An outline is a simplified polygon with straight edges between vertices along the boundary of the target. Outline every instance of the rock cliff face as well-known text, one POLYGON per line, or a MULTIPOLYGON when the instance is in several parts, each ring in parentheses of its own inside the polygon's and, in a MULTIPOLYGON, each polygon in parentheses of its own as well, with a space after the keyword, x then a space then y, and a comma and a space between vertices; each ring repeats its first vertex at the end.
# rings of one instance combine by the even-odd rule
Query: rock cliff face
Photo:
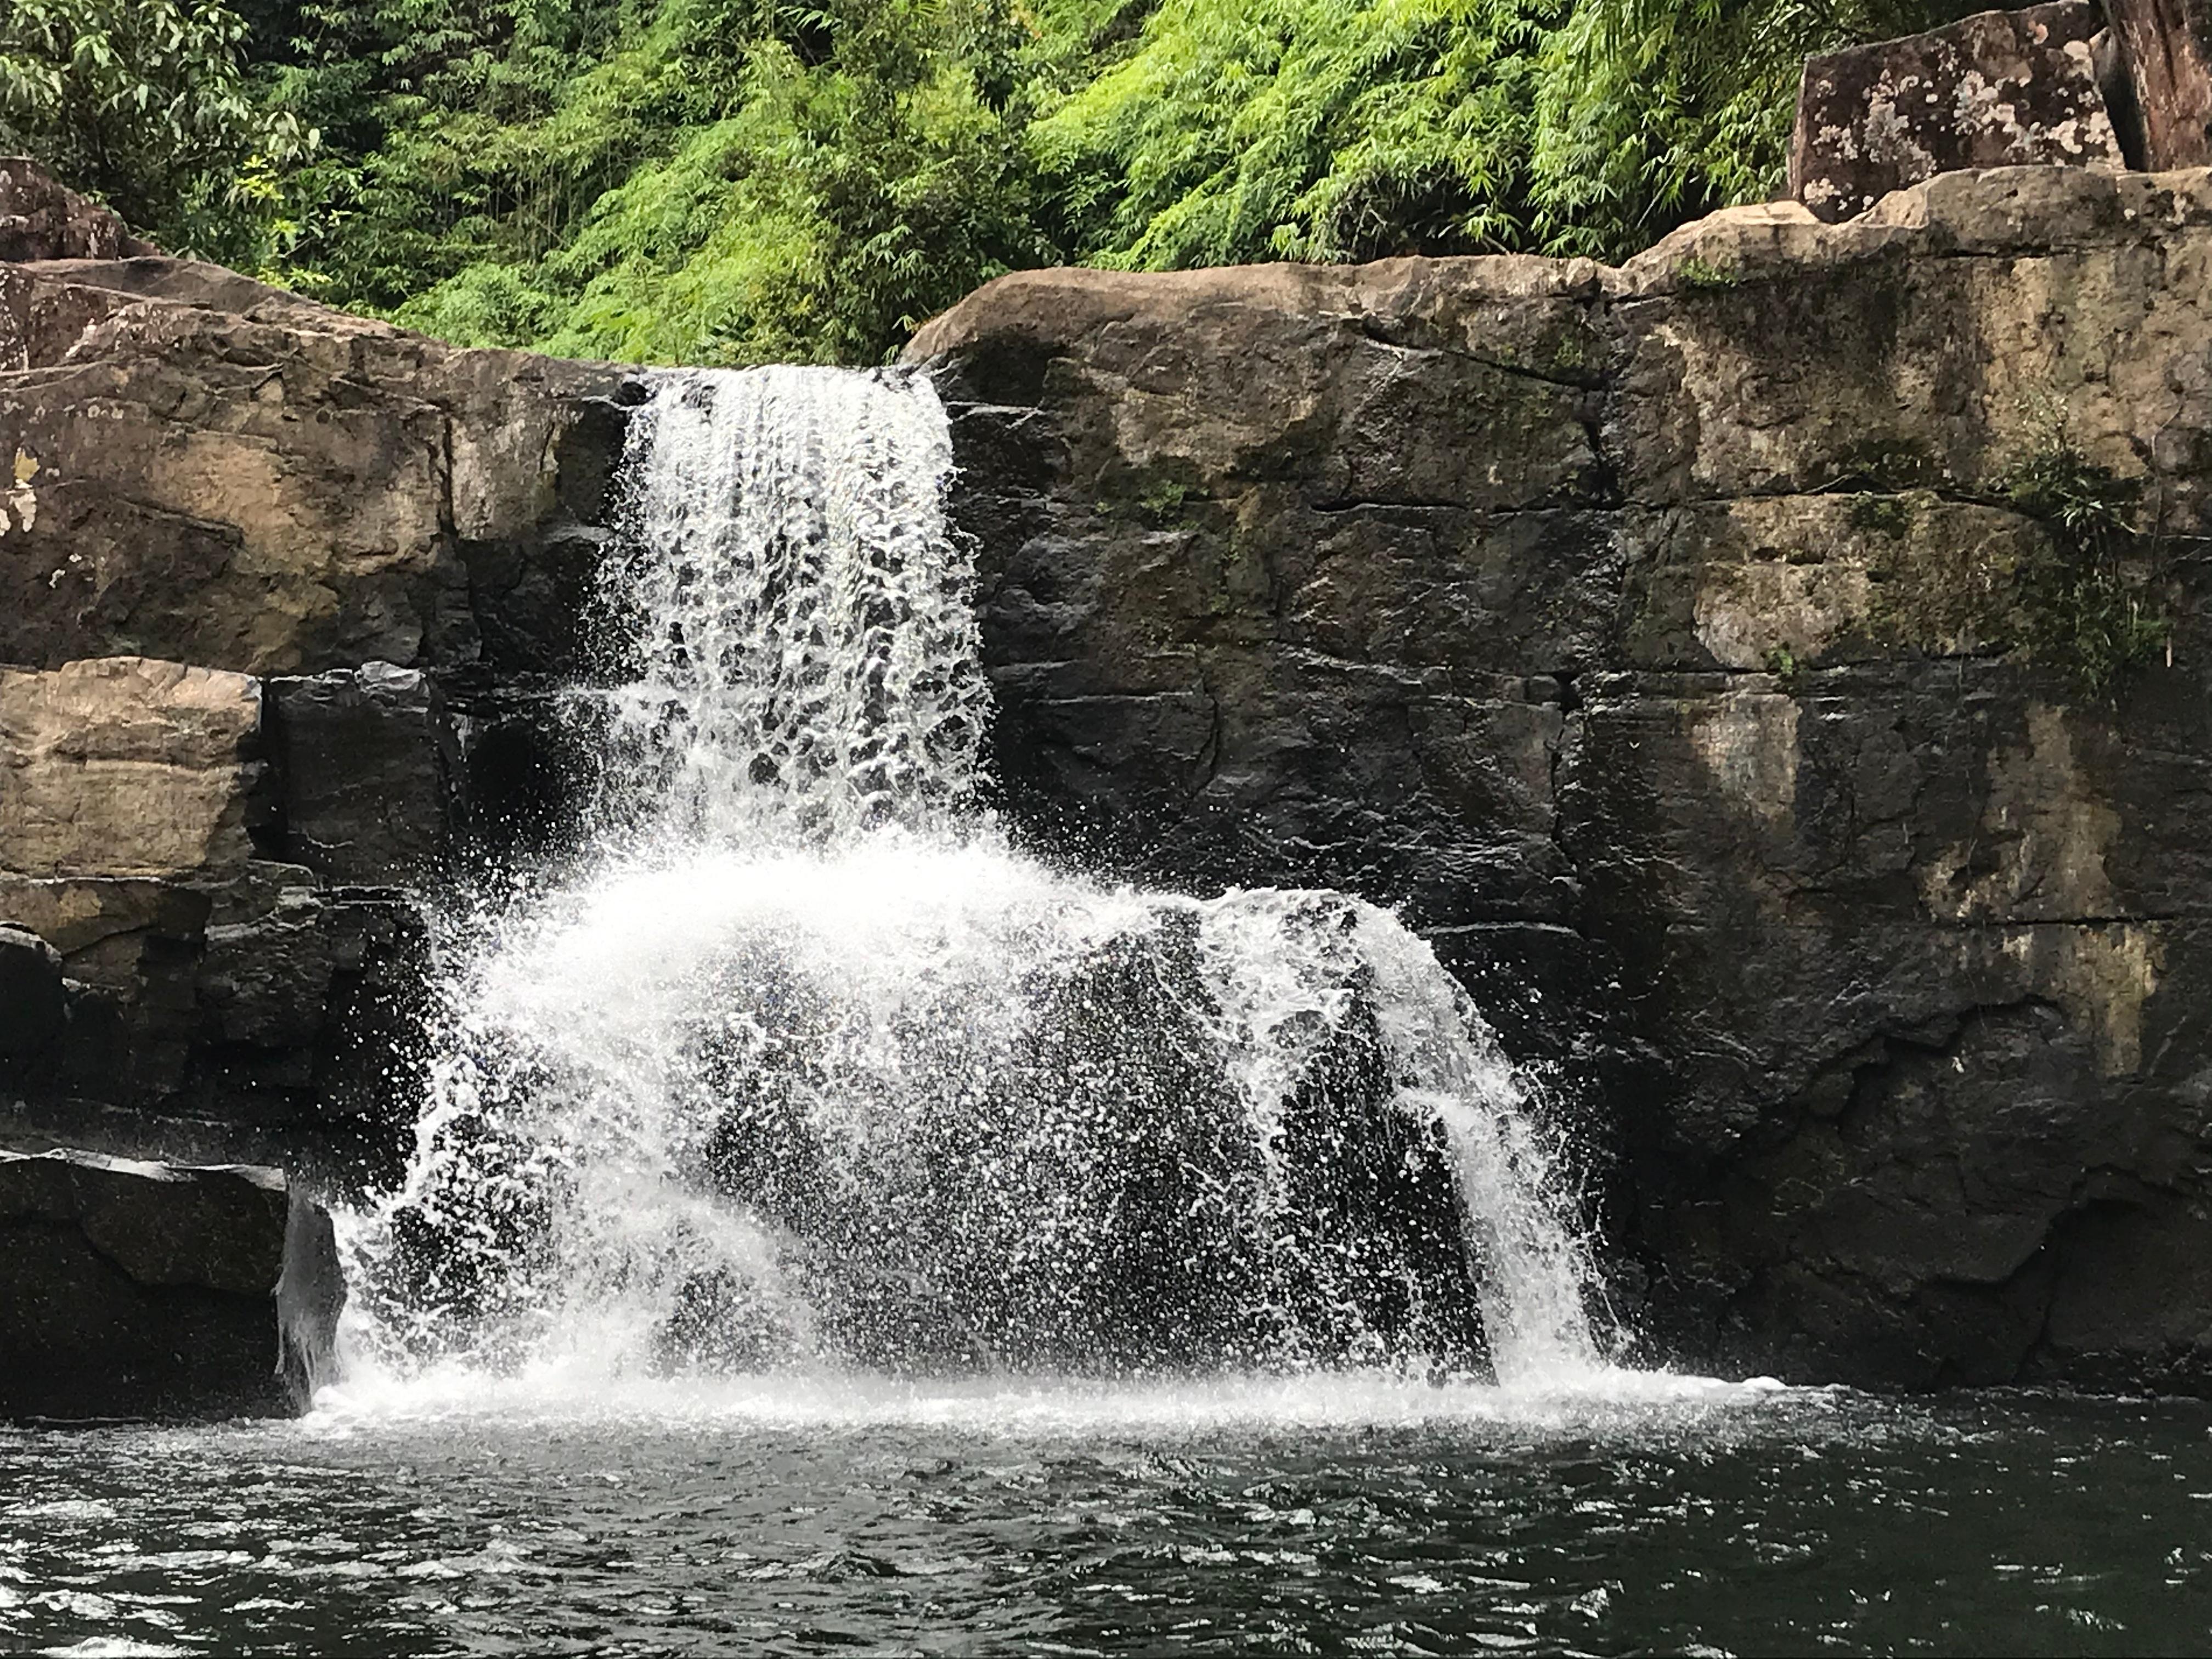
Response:
POLYGON ((2212 874, 2203 825, 2212 758, 2204 549, 2212 493, 2212 178, 2027 167, 1942 176, 1836 227, 1790 206, 1732 210, 1688 228, 1622 270, 1506 258, 1143 276, 1062 271, 1006 276, 930 325, 913 345, 954 405, 963 523, 980 543, 1007 805, 1043 840, 1079 842, 1107 863, 1186 881, 1328 883, 1403 904, 1522 1052, 1553 1066, 1657 1347, 1689 1361, 1881 1382, 2212 1381, 2212 874), (2132 604, 2171 612, 2170 649, 2094 698, 2065 649, 2015 650, 2054 630, 2021 597, 2069 533, 2013 499, 2022 464, 2054 456, 2141 483, 2148 534, 2131 545, 2132 604))
MULTIPOLYGON (((1325 883, 1404 905, 1522 1054, 1548 1066, 1590 1169, 1624 1290, 1659 1351, 1697 1364, 1914 1385, 2014 1379, 2212 1385, 2212 633, 2203 614, 2212 447, 2212 176, 2031 168, 1941 176, 1837 227, 1783 206, 1718 215, 1622 269, 1507 258, 1137 275, 1036 272, 986 288, 916 340, 954 410, 961 519, 979 543, 1006 806, 1026 834, 1108 867, 1177 883, 1325 883), (2141 525, 2105 598, 2171 632, 2109 691, 2085 692, 2095 654, 2077 531, 2014 498, 2024 463, 2139 485, 2141 525)), ((557 805, 538 710, 582 658, 577 619, 603 538, 624 372, 443 347, 191 264, 145 255, 0 266, 0 1089, 15 1138, 62 1132, 176 1156, 253 1156, 373 1141, 410 1109, 404 1038, 424 932, 419 900, 557 805)))
POLYGON ((465 352, 316 306, 224 271, 126 246, 118 225, 21 162, 1 161, 0 265, 0 983, 20 984, 23 1000, 0 1016, 0 1094, 26 1134, 65 1126, 79 1139, 180 1156, 305 1157, 304 1142, 356 1146, 409 1112, 396 1042, 418 980, 423 921, 415 899, 527 815, 534 707, 571 644, 619 433, 621 371, 503 353, 465 352))

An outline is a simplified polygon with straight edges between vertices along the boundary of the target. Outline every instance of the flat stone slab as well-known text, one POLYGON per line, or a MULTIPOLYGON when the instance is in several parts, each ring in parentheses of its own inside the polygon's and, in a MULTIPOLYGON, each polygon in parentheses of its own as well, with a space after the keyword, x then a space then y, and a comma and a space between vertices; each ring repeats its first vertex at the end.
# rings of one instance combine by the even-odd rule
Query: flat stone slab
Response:
POLYGON ((57 1150, 38 1154, 0 1152, 0 1419, 209 1418, 298 1414, 327 1371, 343 1292, 329 1215, 273 1169, 240 1165, 192 1168, 57 1150))
POLYGON ((2126 165, 2097 79, 2093 40, 2101 26, 2098 13, 2081 0, 2063 0, 2015 11, 1986 11, 1927 33, 1857 46, 1807 60, 1789 164, 1791 193, 1821 219, 1834 223, 1862 213, 1889 193, 1944 173, 1981 167, 2043 164, 2126 165))

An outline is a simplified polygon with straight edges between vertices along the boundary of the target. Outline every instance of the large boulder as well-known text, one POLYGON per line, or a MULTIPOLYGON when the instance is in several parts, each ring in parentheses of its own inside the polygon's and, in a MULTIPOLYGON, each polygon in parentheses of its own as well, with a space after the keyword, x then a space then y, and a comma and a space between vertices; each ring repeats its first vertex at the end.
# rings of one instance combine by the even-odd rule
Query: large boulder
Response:
POLYGON ((0 1152, 0 1418, 86 1419, 125 1416, 171 1419, 293 1414, 305 1408, 314 1385, 327 1377, 343 1291, 329 1215, 273 1170, 247 1167, 191 1169, 57 1151, 33 1156, 0 1152))
POLYGON ((1601 1216, 1658 1350, 1686 1361, 1893 1384, 2074 1379, 2212 1385, 2212 1283, 2170 1267, 2198 1258, 2212 1216, 2203 1106, 2212 1048, 2196 1016, 2212 985, 2212 874, 2199 824, 2212 770, 2212 648, 2200 551, 2212 529, 2212 177, 2046 166, 1944 174, 1834 227, 1794 202, 1729 211, 1689 227, 1623 268, 1498 258, 1143 275, 1060 270, 1004 277, 924 330, 909 356, 932 367, 954 418, 958 520, 980 543, 985 641, 1008 811, 1108 869, 1188 884, 1328 883, 1405 907, 1521 1056, 1547 1066, 1585 1155, 1606 1158, 1601 1216), (2144 508, 2136 600, 2168 618, 2171 647, 2092 694, 2024 577, 2064 553, 2062 529, 2014 491, 2031 460, 2139 487, 2144 508))
POLYGON ((1948 171, 2037 163, 2125 165, 2100 83, 2094 47, 2102 21, 2087 0, 2057 0, 2023 9, 1986 11, 1927 33, 1844 48, 1807 60, 1790 155, 1790 193, 1825 221, 1842 221, 1866 210, 1888 193, 1948 171))
POLYGON ((575 512, 598 510, 612 459, 605 430, 628 372, 508 352, 457 350, 396 328, 329 309, 216 267, 161 257, 94 257, 0 261, 0 660, 49 668, 70 659, 135 653, 252 674, 313 674, 380 660, 404 667, 458 668, 479 661, 486 638, 557 629, 574 617, 546 613, 575 587, 524 578, 534 550, 591 542, 575 512))
POLYGON ((0 668, 0 870, 29 876, 155 877, 188 873, 216 878, 240 866, 253 851, 246 826, 248 799, 258 770, 250 755, 261 718, 259 687, 243 675, 135 658, 70 663, 52 672, 0 668))

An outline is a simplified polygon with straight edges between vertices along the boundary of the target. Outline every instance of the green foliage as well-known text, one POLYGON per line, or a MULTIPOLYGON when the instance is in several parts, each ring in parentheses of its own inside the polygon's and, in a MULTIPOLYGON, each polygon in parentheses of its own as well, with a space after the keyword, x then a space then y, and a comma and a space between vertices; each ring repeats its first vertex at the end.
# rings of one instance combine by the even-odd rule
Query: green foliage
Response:
POLYGON ((1532 176, 1534 243, 1546 252, 1619 258, 1689 218, 1721 205, 1763 199, 1780 191, 1803 58, 1846 44, 1916 33, 1978 8, 1958 0, 1582 0, 1547 40, 1540 64, 1532 176))
POLYGON ((1778 186, 1800 56, 1844 41, 1926 27, 1954 0, 0 0, 0 139, 22 143, 171 240, 454 338, 651 362, 879 361, 921 320, 1002 270, 1071 259, 1130 268, 1513 249, 1623 256, 1695 212, 1778 186))
POLYGON ((1176 518, 1192 494, 1188 485, 1176 479, 1162 479, 1149 485, 1139 496, 1139 505, 1146 515, 1157 523, 1164 523, 1176 518))
POLYGON ((447 8, 439 0, 328 0, 316 14, 341 28, 344 51, 280 77, 279 93, 336 128, 347 108, 374 140, 356 169, 333 162, 315 185, 317 232, 295 254, 340 298, 465 343, 532 344, 573 355, 659 362, 878 361, 920 322, 994 274, 1053 258, 1057 248, 1036 228, 1006 8, 988 0, 829 0, 812 7, 757 0, 641 0, 601 6, 594 29, 577 30, 578 6, 503 0, 504 9, 447 8), (359 72, 365 42, 375 72, 359 72))
POLYGON ((652 360, 870 362, 893 353, 917 325, 993 275, 1050 258, 1053 250, 1030 227, 1029 179, 1005 125, 963 64, 913 50, 915 7, 854 6, 866 18, 836 31, 823 62, 810 65, 787 43, 762 43, 748 57, 732 114, 689 133, 671 155, 650 159, 586 213, 573 240, 541 265, 547 288, 562 306, 548 343, 555 350, 652 360))
POLYGON ((2053 439, 2018 465, 2008 479, 2008 492, 2015 505, 2051 526, 2049 549, 2016 573, 2029 653, 2063 666, 2086 696, 2109 698, 2127 671, 2150 661, 2167 647, 2172 630, 2154 568, 2154 549, 2136 527, 2142 485, 2089 462, 2071 446, 2053 439))
POLYGON ((1535 59, 1560 0, 1168 0, 1148 21, 1133 53, 1067 99, 1033 131, 1035 150, 1085 252, 1100 264, 1162 269, 1272 258, 1343 260, 1415 250, 1457 251, 1522 241, 1535 59))
POLYGON ((257 266, 273 228, 274 174, 306 159, 315 137, 292 118, 261 108, 250 93, 240 58, 246 25, 236 13, 210 0, 8 0, 0 9, 0 150, 39 157, 68 183, 110 204, 133 226, 173 247, 257 266))
POLYGON ((1617 258, 1711 207, 1767 197, 1779 187, 1802 57, 1850 40, 1914 31, 1952 10, 1939 0, 1166 0, 1146 22, 1134 51, 1067 99, 1034 132, 1039 161, 1058 188, 1087 258, 1117 266, 1162 268, 1271 258, 1341 261, 1397 253, 1522 249, 1617 258))
POLYGON ((1738 271, 1715 264, 1698 257, 1693 256, 1681 261, 1676 269, 1677 275, 1686 286, 1694 290, 1719 291, 1736 288, 1743 279, 1738 271))

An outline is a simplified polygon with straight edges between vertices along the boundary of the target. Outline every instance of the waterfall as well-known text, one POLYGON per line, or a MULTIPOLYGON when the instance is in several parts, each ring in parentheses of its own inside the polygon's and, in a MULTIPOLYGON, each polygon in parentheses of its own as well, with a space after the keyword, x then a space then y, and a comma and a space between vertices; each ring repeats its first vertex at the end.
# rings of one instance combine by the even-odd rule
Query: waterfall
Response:
POLYGON ((618 789, 628 794, 631 818, 688 839, 736 843, 801 835, 831 844, 884 821, 921 826, 956 823, 975 788, 986 702, 968 571, 946 537, 940 497, 952 464, 948 426, 927 386, 884 376, 775 367, 741 374, 672 375, 632 422, 626 448, 627 532, 603 579, 605 595, 636 655, 636 678, 617 695, 618 789))
POLYGON ((951 458, 945 417, 927 379, 901 373, 781 369, 663 374, 633 423, 624 464, 624 536, 603 572, 613 690, 592 841, 574 878, 514 904, 454 955, 415 1152, 399 1188, 345 1222, 352 1363, 394 1373, 458 1364, 497 1374, 552 1364, 619 1376, 823 1370, 1120 1375, 1385 1365, 1535 1382, 1595 1367, 1591 1267, 1531 1091, 1431 950, 1388 912, 1340 893, 1263 890, 1203 900, 1107 884, 1013 850, 975 801, 988 714, 967 552, 944 519, 951 458))

